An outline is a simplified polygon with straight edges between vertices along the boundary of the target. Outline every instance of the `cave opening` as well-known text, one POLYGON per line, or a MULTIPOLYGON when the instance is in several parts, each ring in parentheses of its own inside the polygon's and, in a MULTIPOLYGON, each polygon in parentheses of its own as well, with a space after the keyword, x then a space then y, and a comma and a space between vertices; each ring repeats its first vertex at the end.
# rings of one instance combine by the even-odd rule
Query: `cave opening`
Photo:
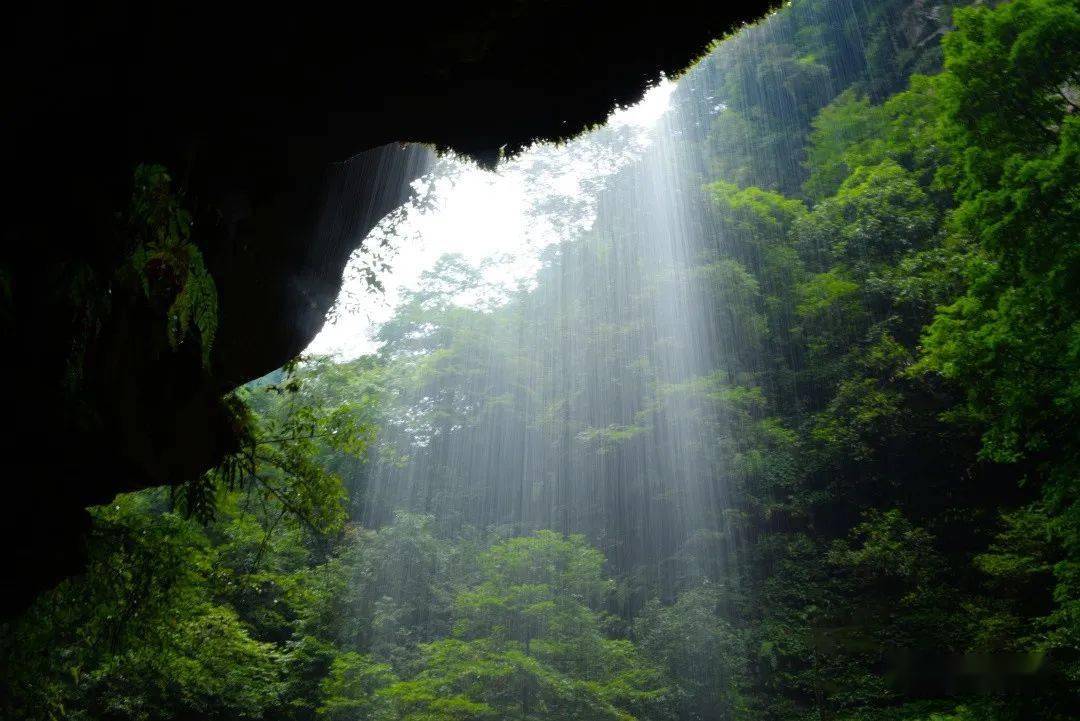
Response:
MULTIPOLYGON (((125 243, 93 262, 63 264, 77 311, 65 353, 65 423, 86 431, 69 455, 131 479, 71 491, 89 511, 82 564, 0 627, 0 714, 15 719, 382 721, 799 721, 1066 721, 1078 706, 1078 398, 1080 289, 1080 8, 1075 1, 794 0, 713 43, 690 65, 655 74, 644 95, 583 132, 518 132, 499 150, 447 130, 446 142, 389 143, 384 127, 366 152, 343 151, 334 131, 296 136, 281 167, 248 176, 242 153, 199 182, 165 163, 139 162, 111 227, 125 243)), ((508 51, 496 32, 468 31, 424 52, 460 50, 467 65, 508 51)), ((532 120, 560 127, 565 87, 532 120)), ((477 103, 498 85, 480 81, 463 94, 477 103)), ((37 519, 53 501, 27 493, 37 519)), ((478 139, 491 119, 470 109, 478 139)), ((357 113, 340 112, 330 125, 360 123, 357 113)))

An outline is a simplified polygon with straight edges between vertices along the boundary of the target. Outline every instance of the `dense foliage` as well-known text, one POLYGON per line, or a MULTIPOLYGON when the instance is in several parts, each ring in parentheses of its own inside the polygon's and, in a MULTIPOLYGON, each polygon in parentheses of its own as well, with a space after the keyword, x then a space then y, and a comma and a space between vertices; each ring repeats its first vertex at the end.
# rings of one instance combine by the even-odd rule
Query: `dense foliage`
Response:
MULTIPOLYGON (((245 445, 224 467, 179 489, 123 496, 96 511, 88 572, 45 595, 27 615, 3 630, 1 714, 14 719, 294 719, 448 721, 475 719, 776 719, 957 721, 1073 718, 1080 705, 1080 172, 1080 7, 1074 0, 1025 0, 960 7, 894 0, 868 4, 799 0, 719 45, 682 79, 671 114, 707 120, 681 126, 672 151, 689 170, 680 194, 699 234, 682 256, 649 257, 650 220, 627 210, 655 191, 633 165, 604 191, 592 229, 548 252, 533 286, 496 290, 460 257, 445 257, 382 329, 380 353, 347 363, 310 360, 242 390, 231 402, 245 445), (696 355, 678 342, 704 329, 723 341, 696 355), (701 316, 669 314, 658 300, 681 294, 701 316)), ((171 313, 179 337, 202 328, 197 304, 171 313)))

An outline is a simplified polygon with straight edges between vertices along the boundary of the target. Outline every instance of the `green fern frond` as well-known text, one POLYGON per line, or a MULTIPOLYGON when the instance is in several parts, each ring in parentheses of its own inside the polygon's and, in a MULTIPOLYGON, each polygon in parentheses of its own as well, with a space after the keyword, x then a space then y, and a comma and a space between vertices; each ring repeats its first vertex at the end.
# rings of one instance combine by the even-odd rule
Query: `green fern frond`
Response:
POLYGON ((192 217, 171 188, 171 177, 161 165, 141 165, 136 168, 131 213, 131 218, 136 244, 129 257, 128 264, 148 299, 158 290, 174 293, 166 314, 166 331, 169 344, 175 350, 194 332, 201 346, 203 367, 209 367, 211 351, 217 330, 219 310, 216 284, 207 269, 201 251, 191 239, 192 217), (176 291, 163 285, 170 280, 178 285, 176 291), (157 268, 158 278, 151 277, 151 267, 157 268))

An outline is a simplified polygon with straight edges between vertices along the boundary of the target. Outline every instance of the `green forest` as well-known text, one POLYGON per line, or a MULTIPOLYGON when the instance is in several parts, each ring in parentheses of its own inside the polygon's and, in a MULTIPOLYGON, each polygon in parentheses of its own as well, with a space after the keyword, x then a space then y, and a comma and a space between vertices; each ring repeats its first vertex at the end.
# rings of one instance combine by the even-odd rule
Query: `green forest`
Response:
MULTIPOLYGON (((673 188, 694 245, 657 259, 640 197, 656 194, 639 163, 620 169, 601 192, 592 228, 547 249, 533 284, 506 290, 506 301, 467 307, 455 299, 485 287, 483 274, 459 256, 445 256, 379 329, 380 350, 349 361, 307 356, 228 397, 243 446, 220 467, 180 485, 123 495, 94 510, 86 571, 41 596, 26 613, 0 627, 0 717, 14 720, 547 721, 1018 721, 1080 718, 1080 2, 1069 0, 982 2, 795 0, 718 43, 677 81, 664 148, 683 172, 673 188), (689 349, 680 340, 704 335, 710 341, 689 349)), ((213 283, 185 234, 189 282, 170 310, 169 338, 191 336, 208 354, 215 333, 213 283)), ((168 226, 183 210, 163 169, 143 168, 132 224, 168 226)), ((153 245, 131 260, 133 278, 169 251, 153 245)))

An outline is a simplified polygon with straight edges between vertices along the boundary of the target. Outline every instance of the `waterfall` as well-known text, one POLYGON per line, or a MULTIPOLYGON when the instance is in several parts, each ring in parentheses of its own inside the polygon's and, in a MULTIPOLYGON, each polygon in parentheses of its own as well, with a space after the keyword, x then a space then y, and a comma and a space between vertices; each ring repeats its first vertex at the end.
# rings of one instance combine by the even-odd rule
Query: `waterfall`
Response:
MULTIPOLYGON (((445 532, 502 527, 515 534, 544 529, 585 533, 622 571, 642 566, 651 578, 672 583, 689 572, 684 554, 692 542, 715 544, 723 525, 715 513, 726 485, 719 455, 728 421, 723 401, 701 403, 700 390, 722 395, 729 380, 719 364, 733 339, 721 332, 715 304, 697 266, 714 234, 701 199, 701 173, 682 138, 695 121, 681 100, 670 104, 670 86, 653 92, 671 105, 648 125, 603 130, 559 148, 537 148, 470 191, 473 196, 497 195, 499 182, 517 183, 527 190, 511 232, 525 230, 527 238, 494 243, 492 257, 444 255, 403 297, 376 335, 392 379, 379 446, 367 472, 358 506, 365 524, 377 528, 401 510, 432 515, 445 532), (518 250, 511 260, 500 251, 518 250)), ((478 170, 450 159, 430 185, 451 195, 478 170)), ((453 206, 427 197, 434 223, 453 206)))
MULTIPOLYGON (((391 218, 378 233, 379 248, 389 243, 401 253, 386 281, 396 287, 378 317, 350 326, 347 318, 330 325, 313 347, 317 351, 373 349, 389 371, 378 446, 360 479, 353 478, 355 511, 367 527, 382 527, 400 511, 431 515, 443 533, 499 528, 512 535, 545 529, 585 534, 620 574, 636 574, 645 590, 667 597, 696 581, 720 578, 741 544, 737 485, 748 462, 746 438, 763 405, 760 378, 767 355, 763 300, 770 290, 745 271, 761 275, 763 256, 726 247, 728 229, 739 221, 716 209, 706 183, 717 178, 793 191, 789 178, 799 176, 803 136, 753 133, 748 122, 805 128, 816 111, 863 70, 845 51, 836 63, 754 64, 772 48, 794 42, 799 23, 768 21, 719 44, 676 83, 664 80, 641 108, 613 116, 611 124, 561 146, 536 146, 490 173, 448 156, 425 181, 421 199, 391 218), (736 112, 739 103, 769 117, 736 112)), ((802 26, 846 27, 870 11, 838 1, 800 10, 802 26)))

